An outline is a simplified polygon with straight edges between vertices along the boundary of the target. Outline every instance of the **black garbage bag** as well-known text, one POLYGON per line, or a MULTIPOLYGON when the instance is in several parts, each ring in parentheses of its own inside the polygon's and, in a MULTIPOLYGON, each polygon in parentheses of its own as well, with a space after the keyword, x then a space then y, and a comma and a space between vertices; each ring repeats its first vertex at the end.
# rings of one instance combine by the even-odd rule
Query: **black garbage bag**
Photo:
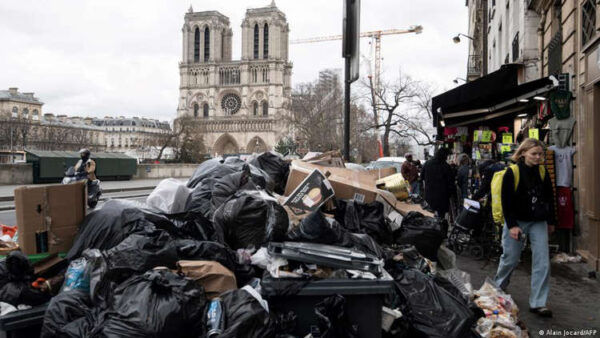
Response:
POLYGON ((211 211, 213 214, 220 207, 238 191, 247 190, 255 190, 260 189, 259 185, 255 184, 251 176, 249 165, 244 164, 241 171, 227 175, 214 183, 211 202, 211 211))
POLYGON ((166 230, 174 237, 192 239, 202 241, 215 241, 223 243, 223 234, 213 226, 212 222, 201 213, 193 211, 189 211, 181 214, 164 215, 169 222, 154 224, 159 228, 166 230))
POLYGON ((215 211, 214 218, 215 227, 223 229, 225 236, 225 241, 232 249, 247 248, 251 246, 258 248, 264 243, 271 241, 284 241, 289 225, 289 218, 284 208, 278 204, 276 199, 268 195, 263 191, 241 191, 234 194, 231 198, 215 211))
POLYGON ((206 300, 203 288, 195 281, 164 270, 153 270, 140 275, 136 275, 125 281, 114 290, 113 302, 107 311, 102 314, 104 319, 97 329, 101 337, 198 337, 200 332, 205 332, 205 323, 204 316, 206 300))
POLYGON ((357 325, 350 322, 345 309, 346 300, 342 295, 336 294, 326 298, 315 305, 315 313, 317 317, 319 330, 322 338, 348 338, 359 337, 357 325))
POLYGON ((394 242, 400 244, 411 244, 415 246, 421 255, 433 261, 437 261, 437 252, 444 238, 442 222, 438 219, 432 217, 428 217, 418 212, 410 212, 407 216, 403 218, 400 229, 394 232, 394 242))
POLYGON ((145 232, 132 234, 116 246, 108 250, 103 253, 107 263, 107 272, 113 280, 122 280, 130 276, 135 273, 141 273, 158 266, 164 266, 175 270, 178 257, 177 247, 171 244, 172 238, 166 231, 158 229, 149 229, 145 232))
POLYGON ((272 191, 273 187, 273 182, 266 172, 252 165, 250 165, 236 157, 230 157, 225 160, 219 157, 204 162, 198 166, 188 181, 187 186, 190 188, 195 188, 201 183, 210 178, 218 180, 226 176, 243 170, 244 165, 248 165, 253 181, 262 188, 272 191))
POLYGON ((52 298, 45 312, 41 333, 41 338, 66 337, 88 337, 95 324, 95 320, 100 308, 95 308, 88 293, 80 290, 72 290, 67 292, 63 292, 52 298))
POLYGON ((432 277, 414 269, 400 269, 389 272, 394 276, 397 293, 401 297, 400 306, 401 310, 411 324, 411 337, 454 338, 470 337, 471 328, 476 322, 479 317, 471 311, 462 298, 458 298, 437 284, 432 277))
POLYGON ((391 265, 395 265, 399 264, 402 268, 412 268, 420 271, 424 273, 429 273, 431 270, 425 259, 418 251, 414 245, 406 244, 402 245, 393 252, 394 257, 386 261, 386 269, 391 265))
POLYGON ((186 205, 186 211, 196 213, 201 213, 205 217, 210 220, 212 219, 212 212, 211 207, 212 193, 217 179, 213 178, 206 178, 194 188, 188 198, 186 205))
POLYGON ((22 304, 34 306, 42 304, 46 302, 50 299, 50 295, 39 291, 31 287, 31 284, 34 280, 33 269, 27 257, 20 251, 12 251, 7 255, 6 259, 0 261, 0 302, 8 303, 16 307, 17 305, 22 304))
POLYGON ((252 157, 247 162, 265 171, 274 182, 274 192, 278 194, 283 195, 289 174, 289 168, 290 164, 279 154, 271 151, 259 154, 252 157))
POLYGON ((298 226, 291 228, 287 235, 287 240, 302 242, 308 242, 335 245, 351 248, 355 248, 361 251, 375 255, 381 259, 384 255, 382 248, 367 234, 358 234, 352 233, 342 227, 335 219, 327 218, 319 211, 315 211, 301 221, 298 226))
POLYGON ((224 338, 242 337, 249 338, 275 337, 276 322, 262 306, 257 299, 244 289, 238 289, 236 290, 231 290, 221 294, 223 309, 226 318, 223 333, 218 336, 224 338))
POLYGON ((94 249, 107 250, 117 245, 130 234, 143 229, 152 223, 146 219, 145 215, 138 203, 132 201, 119 199, 107 200, 100 209, 94 211, 87 215, 81 225, 76 239, 66 256, 67 260, 72 260, 81 256, 82 252, 87 249, 94 249))
POLYGON ((380 202, 376 201, 369 203, 362 203, 352 200, 337 200, 335 219, 345 228, 350 231, 356 233, 365 233, 372 237, 376 242, 381 244, 386 243, 390 243, 392 239, 392 231, 385 219, 384 210, 384 205, 380 202))

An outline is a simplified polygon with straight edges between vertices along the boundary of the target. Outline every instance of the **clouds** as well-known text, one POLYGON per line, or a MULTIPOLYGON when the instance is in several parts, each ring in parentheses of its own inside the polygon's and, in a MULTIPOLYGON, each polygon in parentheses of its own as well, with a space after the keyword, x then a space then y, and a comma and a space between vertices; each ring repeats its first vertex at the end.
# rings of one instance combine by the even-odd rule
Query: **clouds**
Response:
MULTIPOLYGON (((0 35, 3 39, 0 54, 0 88, 16 86, 22 91, 33 91, 45 103, 43 111, 58 114, 103 116, 108 115, 143 116, 171 120, 176 114, 179 80, 178 63, 181 59, 181 30, 184 15, 191 2, 195 11, 217 10, 229 17, 233 31, 233 58, 239 59, 241 52, 241 24, 246 8, 269 5, 270 0, 192 0, 188 1, 160 0, 120 0, 86 1, 56 0, 50 1, 21 0, 0 3, 0 35)), ((451 86, 451 80, 457 76, 464 77, 466 69, 467 43, 454 45, 450 39, 455 33, 467 31, 467 8, 462 0, 362 0, 361 31, 400 28, 418 24, 425 28, 422 34, 395 35, 382 37, 383 66, 386 74, 394 76, 400 67, 415 78, 431 81, 440 89, 451 86)), ((342 0, 315 1, 277 0, 276 4, 286 14, 291 30, 290 39, 340 34, 342 25, 342 0)), ((322 68, 342 68, 341 40, 312 44, 290 45, 290 59, 294 64, 292 82, 296 83, 314 80, 322 68)), ((361 39, 361 50, 367 59, 371 57, 369 40, 361 39)))

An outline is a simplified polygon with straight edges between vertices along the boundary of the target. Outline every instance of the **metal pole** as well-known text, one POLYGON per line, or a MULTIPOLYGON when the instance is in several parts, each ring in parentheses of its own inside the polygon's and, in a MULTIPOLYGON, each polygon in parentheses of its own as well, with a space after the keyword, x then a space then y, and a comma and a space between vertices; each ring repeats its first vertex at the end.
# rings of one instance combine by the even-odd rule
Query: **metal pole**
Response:
POLYGON ((351 58, 346 56, 345 61, 345 76, 344 105, 344 157, 346 161, 350 161, 350 93, 351 83, 350 78, 351 58))

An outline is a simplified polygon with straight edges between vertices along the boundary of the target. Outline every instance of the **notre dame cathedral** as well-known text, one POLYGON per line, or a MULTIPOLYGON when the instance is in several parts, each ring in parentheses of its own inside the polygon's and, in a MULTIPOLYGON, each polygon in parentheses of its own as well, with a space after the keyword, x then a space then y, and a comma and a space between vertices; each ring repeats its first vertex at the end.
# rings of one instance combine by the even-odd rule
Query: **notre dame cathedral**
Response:
POLYGON ((269 150, 284 136, 289 132, 289 121, 285 118, 290 115, 291 99, 291 81, 292 65, 288 60, 288 40, 289 28, 285 14, 278 9, 273 1, 268 7, 248 9, 242 24, 242 45, 241 60, 232 60, 232 33, 229 18, 217 11, 194 12, 191 7, 185 15, 185 22, 183 28, 183 53, 180 65, 180 94, 177 117, 193 117, 203 134, 205 146, 211 155, 235 154, 251 153, 269 150))

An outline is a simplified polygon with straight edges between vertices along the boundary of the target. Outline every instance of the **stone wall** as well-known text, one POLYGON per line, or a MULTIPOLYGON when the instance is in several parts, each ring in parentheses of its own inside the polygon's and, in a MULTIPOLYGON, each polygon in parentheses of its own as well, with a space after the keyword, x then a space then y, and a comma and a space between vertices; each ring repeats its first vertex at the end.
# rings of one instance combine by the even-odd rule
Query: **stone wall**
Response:
POLYGON ((21 163, 19 164, 0 164, 0 185, 33 184, 33 177, 32 164, 21 163))
POLYGON ((133 179, 165 178, 174 177, 174 178, 185 177, 190 177, 198 165, 199 164, 139 164, 137 168, 137 172, 133 179))

